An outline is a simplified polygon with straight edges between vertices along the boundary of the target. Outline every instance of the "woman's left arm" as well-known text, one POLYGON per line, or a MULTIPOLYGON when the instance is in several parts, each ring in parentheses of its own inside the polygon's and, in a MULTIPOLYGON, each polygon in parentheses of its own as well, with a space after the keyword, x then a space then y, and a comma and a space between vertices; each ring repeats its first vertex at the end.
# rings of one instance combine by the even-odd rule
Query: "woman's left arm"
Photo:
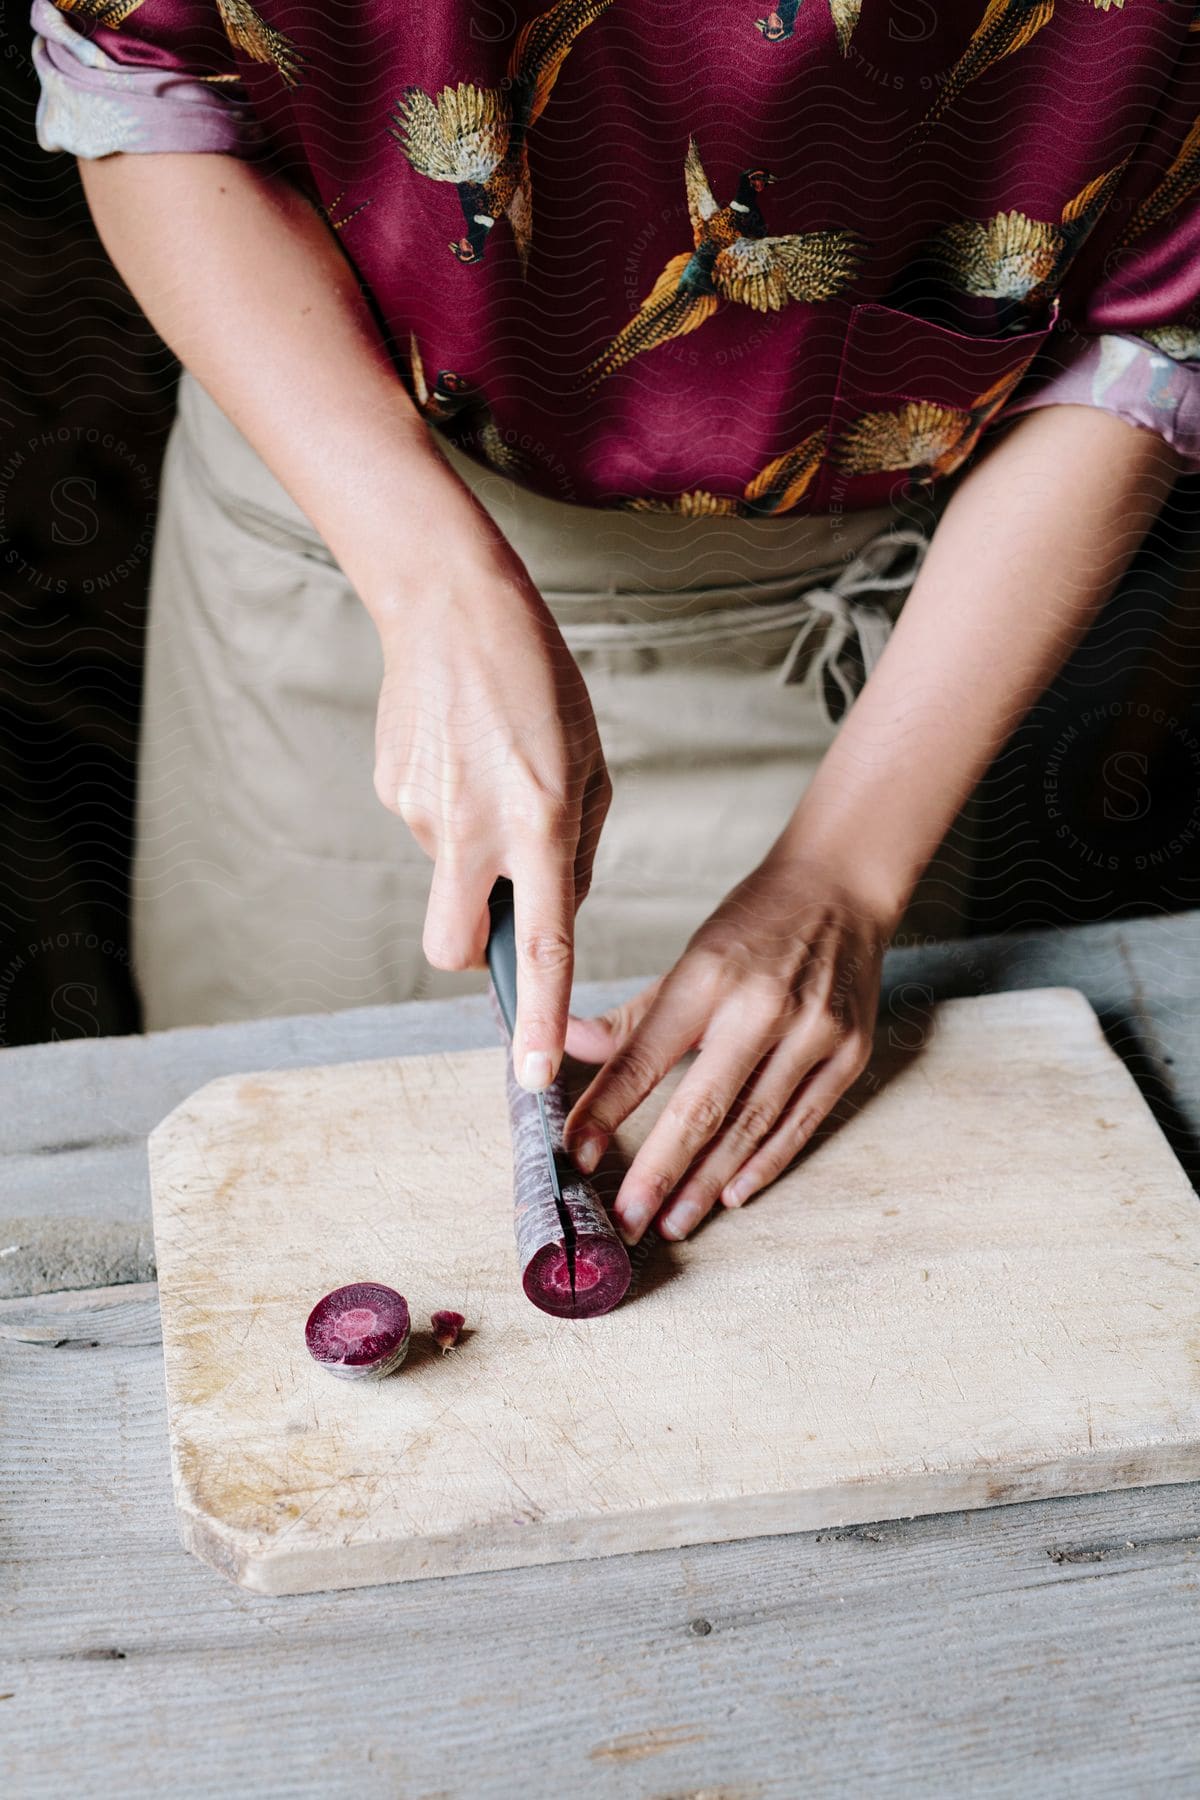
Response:
POLYGON ((921 874, 995 754, 1066 659, 1111 593, 1168 495, 1182 461, 1162 438, 1091 406, 1055 405, 1014 420, 966 473, 947 505, 887 649, 796 810, 768 855, 696 932, 676 966, 632 1001, 597 1020, 572 1019, 566 1050, 602 1067, 569 1116, 567 1145, 585 1171, 593 1168, 613 1132, 690 1049, 700 1049, 621 1183, 614 1210, 624 1237, 634 1242, 652 1222, 669 1238, 682 1238, 718 1203, 737 1206, 786 1168, 867 1063, 877 1007, 882 955, 921 874))

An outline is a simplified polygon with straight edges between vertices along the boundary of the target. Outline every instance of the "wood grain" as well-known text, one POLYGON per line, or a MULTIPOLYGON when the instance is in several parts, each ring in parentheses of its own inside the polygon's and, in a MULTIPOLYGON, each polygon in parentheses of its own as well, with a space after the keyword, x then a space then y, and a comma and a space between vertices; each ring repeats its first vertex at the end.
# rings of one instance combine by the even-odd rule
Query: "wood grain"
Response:
MULTIPOLYGON (((859 1799, 1128 1800, 1134 1795, 1200 1793, 1200 1657, 1195 1622, 1200 1579, 1200 1486, 1162 1486, 280 1601, 221 1582, 179 1547, 171 1491, 160 1349, 0 1344, 0 1774, 20 1800, 169 1794, 173 1800, 226 1800, 230 1794, 370 1800, 504 1800, 530 1792, 616 1800, 791 1800, 798 1793, 859 1799), (395 1647, 397 1679, 380 1679, 380 1644, 395 1647)), ((482 1000, 467 999, 10 1050, 0 1061, 0 1190, 6 1212, 149 1219, 145 1132, 204 1082, 226 1073, 493 1045, 495 1031, 482 1000)), ((912 1001, 1064 983, 1083 988, 1189 1167, 1200 1169, 1200 914, 889 951, 882 1020, 904 1030, 912 1001)), ((585 986, 575 1000, 585 1014, 617 1004, 636 983, 585 986)))
POLYGON ((5 1529, 0 1699, 0 1763, 6 1793, 27 1800, 96 1799, 229 1800, 230 1795, 398 1800, 496 1800, 562 1794, 600 1800, 793 1800, 798 1796, 1092 1800, 1195 1793, 1200 1785, 1200 1709, 1195 1622, 1200 1563, 1195 1489, 1165 1487, 373 1589, 272 1600, 219 1580, 179 1548, 171 1504, 161 1358, 154 1349, 55 1352, 0 1343, 5 1428, 0 1434, 0 1493, 5 1529))
POLYGON ((161 1339, 157 1283, 140 1282, 83 1290, 69 1290, 0 1300, 0 1338, 58 1348, 71 1344, 127 1346, 157 1344, 161 1339))
MULTIPOLYGON (((723 1218, 643 1271, 638 1298, 603 1320, 550 1321, 527 1305, 515 1276, 502 1056, 490 1051, 226 1079, 200 1091, 153 1134, 151 1163, 176 1496, 186 1543, 245 1586, 280 1593, 528 1564, 1184 1479, 1200 1468, 1200 1213, 1158 1129, 1081 997, 1060 989, 948 1003, 931 1022, 916 1003, 886 1029, 857 1113, 741 1217, 723 1218), (302 1321, 320 1291, 368 1277, 405 1291, 418 1323, 442 1305, 465 1312, 469 1335, 452 1358, 412 1353, 402 1374, 365 1392, 328 1381, 304 1356, 302 1321)), ((661 1090, 622 1134, 629 1154, 667 1097, 661 1090)))

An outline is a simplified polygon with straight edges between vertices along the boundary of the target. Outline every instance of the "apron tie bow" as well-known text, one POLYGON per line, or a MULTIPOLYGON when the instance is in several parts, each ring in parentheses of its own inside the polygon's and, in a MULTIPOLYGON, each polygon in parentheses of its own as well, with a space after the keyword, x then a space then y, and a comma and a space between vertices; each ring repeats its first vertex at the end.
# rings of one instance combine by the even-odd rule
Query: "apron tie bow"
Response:
POLYGON ((823 622, 825 628, 815 655, 819 701, 830 723, 836 725, 853 703, 857 690, 844 663, 845 654, 856 640, 866 681, 881 657, 892 629, 892 620, 880 602, 862 597, 911 587, 928 548, 928 539, 916 528, 890 528, 868 541, 831 582, 804 591, 803 599, 808 607, 777 674, 782 685, 792 681, 802 654, 823 622), (831 682, 844 703, 836 719, 829 705, 828 687, 831 682))

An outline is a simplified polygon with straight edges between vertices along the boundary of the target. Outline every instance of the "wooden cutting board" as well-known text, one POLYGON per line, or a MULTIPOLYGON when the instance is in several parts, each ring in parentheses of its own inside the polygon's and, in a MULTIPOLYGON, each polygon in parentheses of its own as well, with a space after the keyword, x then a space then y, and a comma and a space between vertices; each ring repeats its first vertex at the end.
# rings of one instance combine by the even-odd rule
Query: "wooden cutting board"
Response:
MULTIPOLYGON (((1067 989, 954 1001, 884 1032, 856 1114, 748 1208, 639 1260, 636 1296, 603 1319, 576 1323, 544 1317, 521 1294, 512 1239, 509 1147, 501 1049, 218 1079, 171 1114, 150 1138, 150 1153, 175 1494, 186 1546, 248 1588, 282 1594, 673 1546, 1200 1477, 1200 1204, 1083 997, 1067 989), (302 1327, 324 1291, 363 1278, 399 1287, 411 1304, 415 1335, 406 1366, 377 1385, 335 1381, 307 1358, 302 1327), (463 1345, 444 1358, 427 1337, 430 1312, 445 1307, 467 1315, 463 1345)), ((660 1091, 621 1135, 626 1153, 639 1143, 666 1096, 660 1091)))

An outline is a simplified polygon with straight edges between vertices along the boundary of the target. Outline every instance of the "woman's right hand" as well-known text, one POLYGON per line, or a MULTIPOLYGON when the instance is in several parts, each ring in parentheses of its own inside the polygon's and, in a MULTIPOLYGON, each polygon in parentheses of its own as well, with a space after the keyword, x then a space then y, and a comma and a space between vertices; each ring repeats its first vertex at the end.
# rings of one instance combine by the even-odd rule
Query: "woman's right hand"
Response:
MULTIPOLYGON (((562 1057, 572 978, 575 911, 588 891, 596 846, 612 794, 591 703, 582 675, 524 565, 476 502, 473 529, 446 529, 385 608, 372 607, 383 645, 385 670, 377 715, 375 785, 378 798, 404 821, 435 865, 423 936, 424 955, 438 969, 457 970, 483 965, 487 940, 489 891, 498 875, 513 880, 519 991, 514 1050, 515 1074, 526 1088, 539 1089, 555 1078, 562 1057)), ((465 523, 460 492, 451 510, 458 525, 465 523)))
POLYGON ((591 706, 582 679, 529 575, 488 514, 448 465, 401 380, 358 275, 326 221, 287 180, 235 155, 106 156, 80 163, 89 203, 109 252, 162 336, 249 440, 324 541, 381 632, 386 670, 377 717, 376 792, 407 823, 436 865, 423 939, 430 962, 450 970, 483 964, 491 883, 501 873, 513 879, 521 982, 515 1049, 518 1074, 531 1086, 552 1078, 561 1057, 572 969, 575 908, 584 896, 610 792, 591 706))

